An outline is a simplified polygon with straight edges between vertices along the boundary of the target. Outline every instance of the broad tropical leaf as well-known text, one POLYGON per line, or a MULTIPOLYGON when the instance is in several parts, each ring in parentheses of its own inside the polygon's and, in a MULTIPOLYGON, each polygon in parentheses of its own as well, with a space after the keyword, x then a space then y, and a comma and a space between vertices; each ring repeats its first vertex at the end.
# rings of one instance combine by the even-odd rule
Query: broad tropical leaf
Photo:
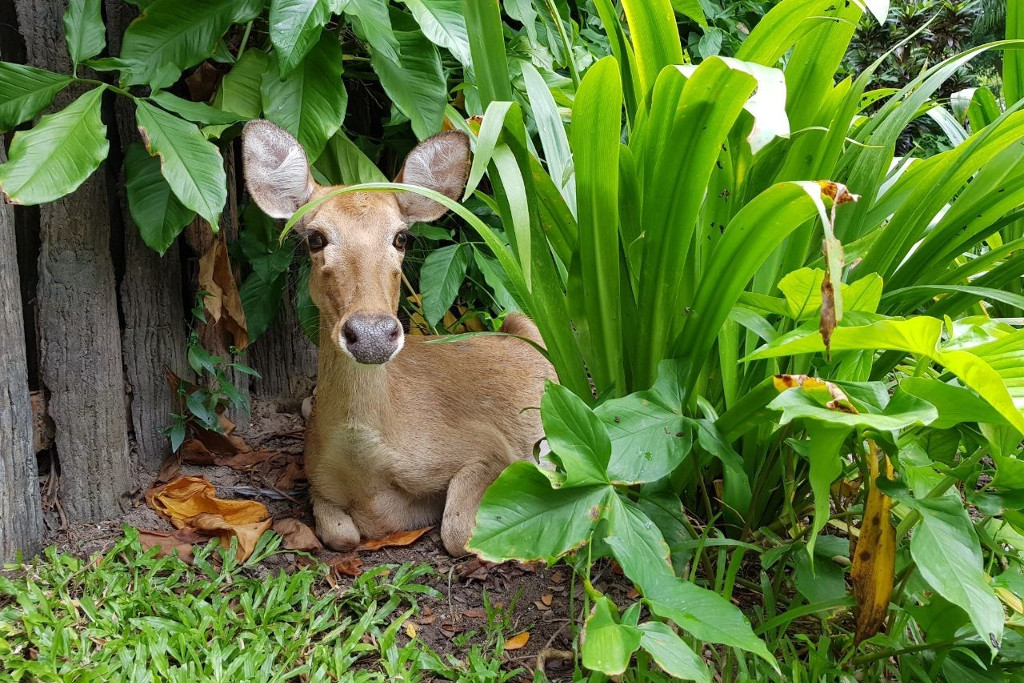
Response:
POLYGON ((264 75, 261 88, 263 108, 266 117, 295 136, 303 147, 311 164, 319 157, 327 140, 338 131, 344 119, 347 105, 347 93, 341 79, 343 54, 336 35, 325 31, 316 46, 312 48, 300 66, 281 79, 275 58, 271 57, 270 69, 264 75))
POLYGON ((628 665, 633 653, 639 648, 641 641, 641 631, 636 627, 618 623, 616 619, 618 610, 607 597, 601 596, 596 599, 590 615, 586 620, 585 631, 581 637, 582 662, 586 668, 612 675, 622 674, 628 665))
POLYGON ((201 102, 195 102, 183 99, 165 91, 158 91, 150 95, 150 100, 157 103, 163 108, 193 122, 203 124, 215 124, 220 125, 237 123, 245 118, 238 114, 216 108, 201 102))
POLYGON ((52 102, 55 95, 66 87, 72 81, 70 77, 35 68, 30 66, 4 62, 0 62, 0 132, 9 131, 22 122, 33 118, 52 102))
POLYGON ((101 0, 70 0, 63 18, 67 46, 72 62, 75 66, 96 55, 103 50, 106 45, 105 27, 101 15, 101 0))
POLYGON ((162 174, 181 203, 201 215, 216 230, 227 198, 226 177, 220 152, 215 145, 207 141, 196 126, 143 101, 138 101, 136 115, 138 126, 150 155, 160 155, 162 174))
POLYGON ((399 61, 400 41, 394 32, 387 2, 381 2, 377 0, 347 0, 343 8, 344 14, 354 17, 363 36, 372 48, 371 52, 382 56, 391 61, 399 61))
POLYGON ((400 57, 393 58, 384 52, 375 50, 371 52, 371 63, 385 90, 398 109, 410 119, 414 133, 422 139, 440 131, 447 99, 447 85, 437 48, 418 31, 415 23, 408 15, 396 14, 394 35, 398 42, 400 57))
POLYGON ((35 128, 15 133, 10 149, 8 162, 0 166, 0 189, 11 203, 29 205, 50 202, 74 191, 95 171, 107 156, 109 144, 105 135, 106 129, 101 119, 101 101, 106 86, 101 86, 85 93, 63 110, 43 117, 35 128))
POLYGON ((472 64, 469 41, 461 0, 403 0, 416 20, 425 36, 434 43, 449 50, 465 67, 472 64))
POLYGON ((331 16, 327 0, 272 0, 269 14, 270 38, 278 58, 280 74, 285 77, 298 66, 313 46, 317 44, 323 27, 331 16))
POLYGON ((257 50, 248 50, 238 60, 229 72, 224 76, 214 101, 215 106, 227 112, 232 112, 245 119, 257 118, 262 110, 261 89, 263 74, 267 67, 268 58, 266 54, 257 50))
POLYGON ((435 325, 454 302, 465 276, 470 257, 469 247, 462 244, 453 244, 435 250, 429 253, 422 265, 420 275, 420 287, 423 293, 424 314, 429 325, 435 325))
POLYGON ((247 20, 260 11, 262 3, 255 0, 212 0, 196 4, 172 0, 156 0, 145 8, 141 16, 130 24, 125 33, 120 58, 130 64, 124 81, 129 85, 148 84, 154 89, 164 88, 176 82, 184 70, 197 64, 214 53, 217 42, 234 22, 247 20))
POLYGON ((142 144, 137 142, 129 146, 125 155, 125 186, 130 214, 146 244, 162 255, 181 231, 194 217, 196 212, 182 205, 161 173, 160 158, 150 156, 142 144))

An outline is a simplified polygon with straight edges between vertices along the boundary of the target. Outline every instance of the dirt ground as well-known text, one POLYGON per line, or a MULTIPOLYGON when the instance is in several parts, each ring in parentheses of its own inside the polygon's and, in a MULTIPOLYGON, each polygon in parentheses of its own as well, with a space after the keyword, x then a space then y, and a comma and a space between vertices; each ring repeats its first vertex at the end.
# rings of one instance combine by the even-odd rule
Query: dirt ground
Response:
MULTIPOLYGON (((427 563, 438 572, 421 580, 446 596, 440 600, 421 600, 422 613, 415 619, 417 637, 441 654, 464 655, 453 639, 459 634, 487 626, 482 597, 485 590, 491 602, 512 610, 511 626, 505 633, 506 638, 529 631, 529 641, 520 649, 506 653, 508 668, 523 667, 532 671, 543 651, 547 676, 553 680, 571 679, 572 663, 560 660, 555 652, 571 650, 572 626, 570 615, 571 570, 564 566, 547 567, 512 563, 488 567, 474 558, 452 558, 444 549, 436 527, 408 546, 358 552, 363 571, 384 564, 427 563)), ((165 467, 161 477, 202 476, 215 486, 217 498, 256 500, 266 505, 274 519, 295 518, 313 527, 304 478, 294 478, 301 461, 304 428, 302 416, 289 411, 295 407, 259 402, 253 406, 251 425, 235 432, 254 452, 264 453, 264 460, 235 469, 228 466, 186 464, 165 467)), ((140 473, 140 487, 123 501, 124 515, 98 524, 65 525, 54 501, 54 484, 43 477, 44 505, 48 527, 46 544, 85 558, 108 549, 123 536, 122 525, 148 530, 170 531, 174 528, 147 505, 145 493, 158 474, 140 473)), ((606 565, 594 568, 595 585, 620 604, 629 603, 631 584, 606 565)), ((292 552, 265 560, 262 572, 295 571, 301 558, 292 552)), ((329 565, 343 556, 325 549, 313 553, 329 565)), ((340 590, 349 584, 353 578, 336 572, 331 575, 340 590)), ((576 586, 575 609, 582 605, 581 589, 576 586)))

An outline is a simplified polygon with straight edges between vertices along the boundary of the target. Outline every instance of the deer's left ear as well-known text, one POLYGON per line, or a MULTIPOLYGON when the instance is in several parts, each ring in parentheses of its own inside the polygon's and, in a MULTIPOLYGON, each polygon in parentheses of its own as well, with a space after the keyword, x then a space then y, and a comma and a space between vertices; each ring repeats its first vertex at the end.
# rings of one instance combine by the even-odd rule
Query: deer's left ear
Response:
MULTIPOLYGON (((438 192, 453 199, 458 199, 465 188, 470 168, 470 146, 468 136, 459 131, 448 131, 433 136, 420 143, 410 152, 396 181, 421 186, 438 192)), ((447 210, 444 206, 423 196, 410 192, 398 192, 397 198, 405 219, 409 222, 429 222, 440 218, 447 210)))

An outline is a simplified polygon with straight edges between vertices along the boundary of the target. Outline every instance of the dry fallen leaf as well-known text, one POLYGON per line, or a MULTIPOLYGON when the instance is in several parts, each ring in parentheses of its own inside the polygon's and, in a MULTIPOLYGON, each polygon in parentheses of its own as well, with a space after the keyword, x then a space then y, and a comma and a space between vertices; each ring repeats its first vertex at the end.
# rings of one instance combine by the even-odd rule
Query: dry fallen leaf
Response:
POLYGON ((302 481, 306 481, 306 477, 303 466, 296 459, 289 460, 284 470, 278 478, 275 484, 276 488, 282 491, 291 491, 295 489, 298 482, 302 481))
POLYGON ((357 550, 370 551, 374 551, 384 547, 401 546, 408 546, 414 542, 433 527, 430 526, 419 529, 398 531, 379 539, 372 539, 365 541, 358 546, 357 550))
POLYGON ((216 499, 214 486, 202 477, 182 477, 169 483, 153 487, 146 492, 147 503, 161 516, 171 522, 176 528, 197 530, 209 536, 216 536, 226 543, 233 535, 238 537, 238 559, 243 562, 250 555, 258 539, 272 524, 266 506, 254 501, 216 499))
POLYGON ((484 618, 488 615, 484 609, 471 609, 463 611, 463 615, 468 618, 484 618))
POLYGON ((189 564, 193 562, 193 544, 205 542, 207 538, 200 535, 191 529, 177 529, 173 531, 145 530, 139 528, 138 535, 142 548, 147 550, 153 547, 160 548, 159 556, 171 556, 176 549, 180 559, 189 564))
POLYGON ((529 640, 530 636, 529 632, 523 632, 513 637, 505 642, 504 647, 506 651, 518 650, 525 646, 529 640))
POLYGON ((297 519, 287 518, 278 520, 273 523, 273 530, 283 538, 283 546, 288 549, 309 552, 320 550, 323 546, 311 528, 297 519))
POLYGON ((186 521, 198 530, 209 535, 218 537, 221 543, 227 546, 232 536, 238 538, 237 557, 238 561, 243 562, 251 555, 259 539, 271 526, 272 520, 268 519, 262 521, 249 523, 229 523, 220 514, 202 513, 186 521))
POLYGON ((627 598, 632 599, 637 599, 640 595, 639 591, 635 588, 631 588, 627 593, 627 598))
POLYGON ((331 561, 330 565, 334 573, 354 577, 359 576, 362 572, 362 559, 353 551, 342 556, 335 560, 331 561))
POLYGON ((210 314, 212 324, 222 324, 231 335, 235 348, 244 349, 248 344, 246 320, 239 293, 230 263, 226 246, 222 238, 216 240, 201 258, 198 280, 200 288, 210 294, 204 298, 204 306, 210 314))
POLYGON ((542 602, 538 600, 534 602, 535 607, 540 611, 546 611, 550 610, 550 606, 546 605, 542 602))
POLYGON ((407 621, 404 626, 405 634, 411 639, 416 638, 417 632, 415 623, 411 621, 407 621))
POLYGON ((550 578, 552 583, 560 583, 564 581, 564 577, 563 573, 559 570, 554 573, 550 578))
POLYGON ((540 599, 543 604, 547 606, 551 606, 553 599, 553 594, 546 594, 542 595, 540 599))
POLYGON ((876 634, 883 628, 893 588, 895 559, 895 532, 890 519, 891 499, 880 491, 876 483, 880 471, 879 460, 884 461, 884 478, 891 480, 893 476, 893 468, 886 454, 880 453, 873 441, 868 440, 870 450, 868 455, 869 477, 864 483, 868 490, 861 531, 856 541, 850 545, 853 556, 851 576, 857 609, 857 623, 855 639, 857 643, 876 634))

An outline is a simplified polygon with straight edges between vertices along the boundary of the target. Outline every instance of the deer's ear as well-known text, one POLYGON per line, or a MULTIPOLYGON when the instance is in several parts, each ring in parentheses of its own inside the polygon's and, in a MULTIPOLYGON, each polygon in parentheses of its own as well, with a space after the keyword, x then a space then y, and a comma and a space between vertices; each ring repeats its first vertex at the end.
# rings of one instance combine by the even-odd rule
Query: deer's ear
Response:
MULTIPOLYGON (((464 190, 470 169, 470 146, 468 136, 459 131, 448 131, 433 136, 423 141, 410 152, 396 181, 432 189, 452 199, 458 199, 464 190)), ((429 222, 440 218, 447 210, 444 206, 423 196, 410 192, 399 192, 397 198, 404 216, 408 222, 429 222)))
POLYGON ((246 124, 243 130, 243 163, 247 187, 252 198, 267 215, 279 219, 289 219, 299 207, 308 202, 314 189, 314 182, 309 170, 306 154, 296 139, 288 132, 267 120, 253 120, 246 124))

